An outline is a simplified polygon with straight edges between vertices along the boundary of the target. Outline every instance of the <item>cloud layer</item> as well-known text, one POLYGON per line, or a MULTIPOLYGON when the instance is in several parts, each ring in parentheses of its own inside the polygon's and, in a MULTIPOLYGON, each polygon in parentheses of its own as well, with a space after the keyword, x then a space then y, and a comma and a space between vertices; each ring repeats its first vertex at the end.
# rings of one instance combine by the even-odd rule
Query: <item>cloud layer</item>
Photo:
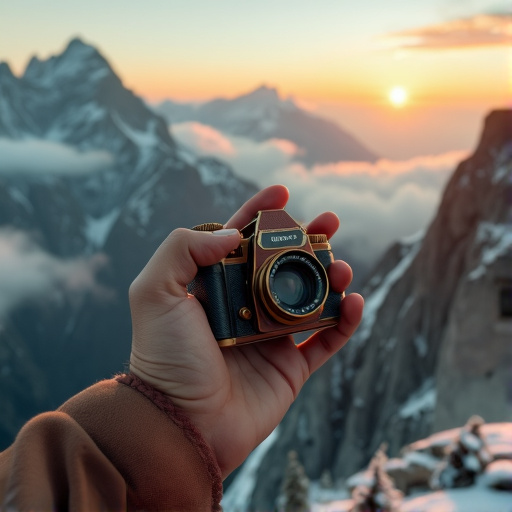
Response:
POLYGON ((308 169, 292 159, 299 149, 288 141, 274 140, 258 143, 241 138, 226 136, 212 128, 195 123, 185 123, 172 126, 172 133, 176 139, 201 155, 214 155, 230 163, 238 174, 262 187, 276 183, 282 183, 290 189, 291 197, 287 210, 298 220, 306 221, 327 210, 333 211, 340 217, 342 224, 340 231, 333 240, 336 245, 345 246, 350 253, 368 265, 372 264, 393 241, 412 234, 426 227, 437 207, 443 187, 457 164, 466 156, 465 152, 457 151, 435 156, 418 157, 404 161, 380 160, 374 164, 357 162, 340 162, 335 164, 321 165, 308 169))
POLYGON ((100 298, 107 298, 111 296, 109 291, 97 283, 96 274, 106 263, 106 257, 100 253, 88 258, 62 259, 58 258, 45 251, 31 239, 27 233, 21 231, 9 229, 0 229, 0 317, 18 305, 29 300, 42 300, 47 301, 60 299, 65 295, 72 301, 78 300, 86 293, 91 293, 100 298))
POLYGON ((113 165, 113 157, 108 152, 95 150, 80 152, 71 146, 56 142, 40 139, 30 139, 16 140, 0 138, 0 174, 25 174, 46 176, 51 175, 81 175, 103 170, 113 165))
POLYGON ((461 18, 438 24, 387 34, 384 39, 394 46, 406 49, 441 49, 464 48, 495 46, 507 46, 512 44, 512 13, 495 13, 493 14, 479 14, 469 17, 461 18))

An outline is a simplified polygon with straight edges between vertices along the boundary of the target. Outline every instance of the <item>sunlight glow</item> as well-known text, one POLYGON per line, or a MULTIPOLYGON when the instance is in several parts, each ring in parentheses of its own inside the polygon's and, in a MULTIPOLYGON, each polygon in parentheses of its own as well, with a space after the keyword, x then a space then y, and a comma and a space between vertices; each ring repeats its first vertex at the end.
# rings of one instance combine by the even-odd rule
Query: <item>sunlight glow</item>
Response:
POLYGON ((407 101, 408 97, 407 91, 403 87, 397 86, 393 87, 389 93, 389 101, 396 107, 400 107, 404 106, 407 101))

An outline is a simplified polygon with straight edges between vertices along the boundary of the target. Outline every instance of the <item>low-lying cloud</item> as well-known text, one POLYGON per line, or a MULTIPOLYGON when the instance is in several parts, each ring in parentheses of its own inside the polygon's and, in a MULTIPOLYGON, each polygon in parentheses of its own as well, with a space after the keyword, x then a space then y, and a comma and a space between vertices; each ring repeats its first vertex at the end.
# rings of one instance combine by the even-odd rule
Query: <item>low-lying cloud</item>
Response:
POLYGON ((96 273, 107 264, 107 258, 100 253, 87 258, 82 257, 70 259, 61 259, 47 252, 36 243, 27 232, 10 229, 0 229, 0 318, 17 306, 27 301, 45 301, 60 300, 64 296, 72 302, 80 300, 84 294, 92 294, 101 299, 107 299, 111 297, 111 292, 97 282, 96 273))
POLYGON ((106 151, 97 150, 79 151, 73 147, 62 143, 41 139, 30 139, 14 140, 0 137, 0 174, 25 174, 42 176, 53 175, 69 175, 74 176, 97 172, 112 166, 114 162, 112 155, 106 151))
POLYGON ((292 158, 301 150, 288 141, 274 140, 258 143, 243 138, 227 136, 209 127, 205 127, 197 123, 184 123, 172 126, 172 133, 176 139, 200 155, 213 155, 231 164, 237 174, 252 181, 261 187, 277 183, 285 184, 290 190, 291 196, 287 209, 297 220, 310 220, 323 211, 334 211, 342 221, 341 229, 333 241, 336 245, 345 246, 352 255, 367 264, 372 264, 393 241, 412 234, 426 227, 437 208, 443 187, 455 167, 468 154, 460 150, 439 155, 418 157, 406 161, 380 160, 375 163, 357 162, 343 162, 307 167, 292 158))
POLYGON ((473 16, 456 19, 437 24, 387 34, 383 39, 393 46, 405 49, 428 49, 432 50, 500 46, 509 46, 512 42, 512 12, 507 12, 500 13, 478 14, 473 16))

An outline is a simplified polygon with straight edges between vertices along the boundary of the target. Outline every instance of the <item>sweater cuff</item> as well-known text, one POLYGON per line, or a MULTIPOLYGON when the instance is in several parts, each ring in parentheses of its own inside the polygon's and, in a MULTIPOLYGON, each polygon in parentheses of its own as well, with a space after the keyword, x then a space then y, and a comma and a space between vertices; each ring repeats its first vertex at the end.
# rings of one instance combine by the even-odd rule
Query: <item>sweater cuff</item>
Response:
POLYGON ((170 397, 157 390, 133 374, 124 374, 116 377, 116 381, 129 387, 139 392, 147 398, 169 418, 183 433, 192 445, 196 448, 208 471, 212 482, 212 504, 220 503, 222 496, 222 475, 214 454, 212 450, 205 440, 200 432, 185 414, 175 406, 170 397))

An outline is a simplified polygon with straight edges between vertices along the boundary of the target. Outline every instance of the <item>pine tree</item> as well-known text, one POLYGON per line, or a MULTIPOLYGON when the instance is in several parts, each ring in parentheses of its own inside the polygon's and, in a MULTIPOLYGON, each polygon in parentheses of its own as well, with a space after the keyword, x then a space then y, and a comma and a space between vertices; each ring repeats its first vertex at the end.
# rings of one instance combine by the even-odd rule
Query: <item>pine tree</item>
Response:
POLYGON ((321 475, 320 482, 320 488, 323 489, 333 489, 334 485, 332 477, 332 475, 329 469, 325 469, 322 473, 321 475))
POLYGON ((387 460, 385 452, 386 446, 384 443, 376 452, 368 467, 369 479, 369 485, 358 485, 353 491, 352 496, 354 500, 354 505, 350 512, 398 512, 403 495, 395 488, 392 480, 387 474, 384 469, 384 465, 387 460))
POLYGON ((283 485, 284 502, 283 509, 284 512, 308 512, 310 509, 308 497, 309 481, 295 451, 288 452, 288 462, 283 485))
POLYGON ((448 447, 444 461, 438 467, 434 473, 431 480, 431 486, 435 489, 461 487, 465 487, 473 485, 477 476, 483 472, 488 464, 492 461, 492 457, 483 438, 481 428, 485 421, 480 416, 472 416, 461 430, 456 440, 448 447))

